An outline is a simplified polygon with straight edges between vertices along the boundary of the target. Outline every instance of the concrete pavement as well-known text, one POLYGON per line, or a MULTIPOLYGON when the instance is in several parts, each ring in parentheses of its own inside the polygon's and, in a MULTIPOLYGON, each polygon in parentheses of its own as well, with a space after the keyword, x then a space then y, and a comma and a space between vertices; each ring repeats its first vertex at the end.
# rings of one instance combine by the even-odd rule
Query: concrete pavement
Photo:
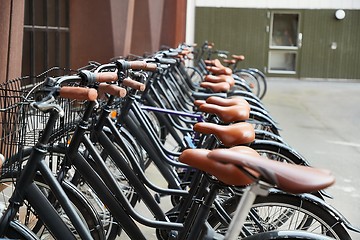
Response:
MULTIPOLYGON (((314 166, 330 169, 336 177, 336 184, 327 190, 335 199, 327 201, 344 215, 353 225, 360 226, 360 103, 360 82, 346 81, 335 81, 280 79, 269 79, 269 89, 263 101, 273 117, 280 125, 282 137, 314 166)), ((352 234, 353 239, 360 239, 360 234, 352 234)))

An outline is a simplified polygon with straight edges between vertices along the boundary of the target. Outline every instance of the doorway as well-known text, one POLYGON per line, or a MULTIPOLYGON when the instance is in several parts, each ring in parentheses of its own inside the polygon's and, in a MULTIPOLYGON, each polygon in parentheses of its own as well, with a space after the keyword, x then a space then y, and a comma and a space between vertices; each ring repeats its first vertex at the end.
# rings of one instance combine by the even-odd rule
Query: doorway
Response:
POLYGON ((268 60, 268 64, 267 68, 269 74, 284 75, 297 75, 299 71, 298 68, 298 61, 300 53, 302 42, 302 34, 300 30, 300 13, 287 13, 274 11, 274 12, 269 13, 270 17, 270 22, 269 41, 268 60))

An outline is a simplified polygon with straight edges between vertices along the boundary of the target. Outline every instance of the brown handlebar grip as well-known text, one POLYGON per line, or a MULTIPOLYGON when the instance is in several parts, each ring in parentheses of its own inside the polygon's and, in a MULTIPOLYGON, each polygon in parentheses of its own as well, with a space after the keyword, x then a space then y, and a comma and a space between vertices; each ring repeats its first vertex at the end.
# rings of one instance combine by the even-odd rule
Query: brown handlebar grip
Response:
POLYGON ((125 78, 122 83, 123 85, 137 90, 144 91, 145 89, 145 85, 143 84, 133 80, 129 78, 125 78))
POLYGON ((236 62, 236 60, 234 59, 228 60, 230 59, 224 59, 223 62, 226 63, 231 64, 235 64, 236 62))
POLYGON ((128 62, 130 63, 130 68, 134 70, 141 70, 152 71, 156 71, 157 69, 157 65, 153 63, 147 63, 144 61, 132 61, 128 62))
POLYGON ((243 55, 232 55, 232 58, 238 61, 242 61, 245 60, 245 56, 243 55))
POLYGON ((125 97, 127 92, 126 89, 120 87, 116 85, 111 84, 101 83, 98 87, 99 96, 100 96, 105 93, 107 93, 114 96, 119 97, 125 97))
POLYGON ((146 65, 146 69, 143 70, 152 71, 156 71, 157 69, 157 64, 153 63, 147 63, 146 65))
POLYGON ((118 80, 118 77, 116 72, 98 72, 100 73, 96 73, 95 76, 97 82, 113 82, 118 80))
POLYGON ((130 68, 136 70, 144 70, 144 68, 146 68, 147 63, 144 61, 130 61, 129 64, 130 64, 130 68))
POLYGON ((77 100, 85 100, 94 101, 96 100, 98 95, 96 90, 91 88, 73 87, 65 86, 60 88, 60 97, 65 98, 77 100))

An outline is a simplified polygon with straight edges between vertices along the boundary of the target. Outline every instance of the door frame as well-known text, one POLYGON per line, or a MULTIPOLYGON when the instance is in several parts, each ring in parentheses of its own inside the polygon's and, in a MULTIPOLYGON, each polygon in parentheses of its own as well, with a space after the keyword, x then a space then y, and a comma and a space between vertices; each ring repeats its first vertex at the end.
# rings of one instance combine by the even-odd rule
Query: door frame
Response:
POLYGON ((303 11, 299 10, 269 9, 267 12, 268 24, 266 28, 267 35, 266 46, 267 51, 266 52, 265 73, 266 71, 267 76, 274 77, 288 77, 299 78, 300 74, 301 50, 302 50, 303 34, 302 23, 303 11), (298 32, 297 47, 275 47, 271 46, 272 35, 273 29, 273 24, 274 14, 298 14, 298 32), (270 70, 270 51, 281 52, 292 52, 296 53, 295 66, 295 72, 289 71, 283 71, 270 70), (301 38, 300 46, 298 46, 299 42, 299 34, 301 34, 302 40, 301 38))

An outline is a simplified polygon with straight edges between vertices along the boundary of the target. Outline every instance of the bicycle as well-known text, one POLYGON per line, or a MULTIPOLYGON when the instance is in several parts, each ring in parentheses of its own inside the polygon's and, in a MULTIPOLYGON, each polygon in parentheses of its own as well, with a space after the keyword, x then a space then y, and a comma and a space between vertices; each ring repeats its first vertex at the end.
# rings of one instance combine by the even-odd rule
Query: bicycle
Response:
MULTIPOLYGON (((12 141, 8 146, 6 153, 6 158, 2 170, 3 173, 9 172, 10 174, 21 173, 17 179, 15 188, 9 201, 9 205, 1 218, 0 231, 2 236, 11 236, 11 226, 14 226, 17 214, 20 207, 24 204, 25 198, 36 213, 39 218, 44 223, 51 234, 59 238, 64 237, 71 239, 75 238, 72 231, 66 224, 55 209, 51 201, 52 197, 56 196, 57 201, 61 203, 62 208, 71 221, 78 235, 85 239, 92 239, 90 232, 67 196, 64 190, 45 162, 44 156, 46 151, 46 145, 56 122, 56 119, 64 113, 58 105, 54 104, 55 96, 59 96, 84 100, 94 100, 97 96, 96 92, 86 89, 66 87, 60 88, 52 88, 49 95, 45 98, 43 102, 35 102, 31 90, 28 96, 22 97, 23 90, 20 85, 18 80, 8 82, 3 85, 6 98, 11 98, 14 100, 10 102, 5 98, 6 109, 4 115, 9 117, 3 118, 3 134, 10 130, 9 136, 12 141), (23 142, 25 137, 27 114, 32 114, 30 106, 35 109, 46 112, 50 112, 47 121, 44 126, 44 132, 39 138, 38 142, 33 149, 31 155, 23 167, 17 162, 13 162, 10 156, 14 151, 19 150, 21 155, 23 142), (43 177, 52 191, 48 199, 39 187, 33 181, 37 171, 41 172, 43 177), (12 128, 7 128, 8 124, 12 124, 12 128), (78 95, 74 98, 74 90, 78 95), (16 146, 19 146, 18 150, 16 146)), ((23 237, 28 238, 33 238, 35 234, 23 232, 23 237)), ((93 234, 99 234, 94 231, 93 234)))
MULTIPOLYGON (((132 119, 130 122, 129 120, 129 126, 132 121, 133 123, 133 121, 132 119)), ((142 138, 144 138, 144 135, 139 136, 142 138)), ((143 140, 146 142, 147 142, 147 140, 143 140)), ((122 117, 121 119, 123 119, 122 117)))
MULTIPOLYGON (((257 195, 266 195, 269 188, 274 185, 282 186, 285 191, 298 193, 303 191, 308 188, 309 192, 314 190, 315 185, 322 186, 329 186, 334 182, 334 178, 326 171, 295 165, 289 165, 274 161, 269 161, 260 157, 256 157, 241 153, 231 149, 220 149, 209 151, 205 151, 201 149, 193 149, 189 150, 185 150, 179 160, 188 164, 216 176, 221 181, 233 185, 246 185, 250 184, 244 194, 241 198, 241 202, 238 206, 235 214, 232 219, 224 239, 237 239, 244 223, 248 212, 250 212, 251 206, 257 195), (309 173, 319 171, 318 179, 309 179, 306 171, 309 170, 309 173), (300 171, 305 170, 302 174, 307 176, 294 174, 298 170, 300 171), (300 179, 299 185, 293 183, 300 179), (264 179, 266 183, 262 183, 264 179), (291 170, 292 167, 295 171, 291 170), (291 184, 287 183, 288 180, 291 184)), ((256 239, 263 239, 272 235, 272 231, 267 233, 260 233, 261 237, 256 239)), ((285 237, 292 238, 297 238, 293 236, 299 234, 298 238, 302 233, 288 231, 290 235, 285 237)), ((190 239, 197 239, 198 235, 190 235, 190 239)), ((314 239, 320 239, 323 237, 314 235, 314 239)), ((217 191, 215 185, 210 191, 217 191)), ((198 226, 195 222, 193 226, 198 226)), ((255 239, 251 237, 248 239, 255 239)), ((207 204, 206 200, 204 204, 207 204)), ((246 237, 241 239, 247 239, 246 237)))
POLYGON ((252 92, 261 99, 265 96, 267 89, 267 85, 266 76, 259 70, 255 68, 248 68, 246 69, 238 68, 238 63, 246 58, 242 55, 231 55, 232 59, 227 59, 229 52, 222 50, 213 50, 214 43, 209 43, 205 41, 200 49, 197 50, 195 61, 196 62, 195 66, 199 68, 202 72, 206 74, 206 61, 208 64, 212 64, 219 68, 224 68, 220 61, 215 58, 216 62, 210 60, 213 54, 217 54, 221 58, 223 58, 224 63, 226 63, 228 68, 232 70, 233 75, 237 76, 239 81, 244 81, 248 84, 244 86, 240 84, 242 89, 244 88, 252 92), (205 55, 207 60, 204 61, 205 55))
MULTIPOLYGON (((111 214, 116 215, 117 220, 124 225, 124 230, 129 233, 133 237, 142 235, 135 225, 132 224, 132 218, 150 226, 157 227, 163 229, 169 229, 170 234, 180 231, 181 236, 186 236, 188 233, 187 227, 191 224, 192 217, 187 216, 188 208, 182 208, 182 212, 179 216, 179 221, 185 225, 168 222, 167 217, 161 211, 156 205, 149 207, 156 212, 156 218, 162 221, 151 221, 143 219, 133 211, 133 209, 127 198, 123 196, 115 181, 112 181, 111 173, 109 176, 107 168, 102 164, 103 158, 99 153, 99 149, 94 148, 94 142, 84 134, 87 131, 88 121, 94 106, 91 102, 86 110, 82 120, 74 133, 66 153, 77 168, 82 176, 97 192, 105 204, 109 207, 111 214), (90 155, 86 155, 82 152, 78 152, 81 141, 85 145, 90 155), (131 222, 121 221, 121 217, 129 216, 120 210, 124 208, 126 211, 131 213, 131 218, 125 218, 131 222), (105 181, 110 191, 104 187, 104 185, 101 181, 105 181), (117 199, 108 193, 115 194, 117 199), (186 216, 186 221, 180 221, 186 216), (120 205, 117 201, 122 201, 120 205), (100 174, 101 180, 99 178, 100 174)), ((104 151, 111 156, 112 160, 124 158, 118 152, 119 150, 111 146, 114 138, 118 142, 123 142, 122 146, 127 146, 130 144, 123 141, 124 137, 118 134, 118 129, 108 117, 110 112, 110 108, 104 108, 102 114, 97 121, 96 128, 98 140, 104 147, 104 151), (112 130, 113 137, 107 131, 103 132, 101 121, 107 121, 107 127, 112 130)), ((141 194, 144 199, 148 198, 147 202, 151 204, 154 199, 146 196, 146 191, 142 192, 143 187, 136 178, 142 175, 135 175, 129 172, 136 170, 140 173, 142 171, 141 167, 137 167, 137 162, 135 162, 132 170, 124 171, 129 179, 134 178, 130 184, 139 185, 137 191, 141 194)), ((200 190, 196 193, 200 200, 205 195, 209 195, 204 187, 209 184, 199 172, 197 177, 204 180, 199 188, 194 185, 189 189, 200 190)), ((198 207, 202 203, 192 202, 193 210, 201 209, 199 215, 194 216, 195 221, 204 221, 203 214, 208 211, 208 206, 198 207)), ((194 196, 195 192, 190 194, 186 191, 179 190, 179 191, 168 189, 170 190, 163 190, 163 194, 172 194, 181 196, 194 196)), ((124 65, 119 64, 122 68, 118 70, 118 74, 110 74, 110 79, 116 81, 119 74, 121 75, 124 71, 124 65)), ((121 169, 129 169, 128 162, 124 161, 123 163, 117 163, 125 165, 121 169)), ((84 75, 92 79, 94 75, 88 72, 84 72, 84 75)), ((108 107, 110 107, 114 99, 108 99, 108 107)), ((126 111, 121 111, 124 117, 128 116, 126 111)), ((126 156, 130 157, 133 152, 129 151, 126 156)), ((178 163, 176 164, 180 167, 187 167, 178 163)), ((80 77, 71 76, 70 78, 76 79, 80 77)), ((135 119, 128 118, 129 123, 135 119)), ((159 156, 156 152, 154 156, 159 156)), ((192 197, 187 197, 190 201, 192 197)), ((198 211, 188 211, 194 213, 198 211)), ((115 67, 112 64, 110 68, 115 67)), ((159 232, 162 233, 167 234, 167 232, 159 232)), ((130 63, 125 63, 125 66, 130 63)))

